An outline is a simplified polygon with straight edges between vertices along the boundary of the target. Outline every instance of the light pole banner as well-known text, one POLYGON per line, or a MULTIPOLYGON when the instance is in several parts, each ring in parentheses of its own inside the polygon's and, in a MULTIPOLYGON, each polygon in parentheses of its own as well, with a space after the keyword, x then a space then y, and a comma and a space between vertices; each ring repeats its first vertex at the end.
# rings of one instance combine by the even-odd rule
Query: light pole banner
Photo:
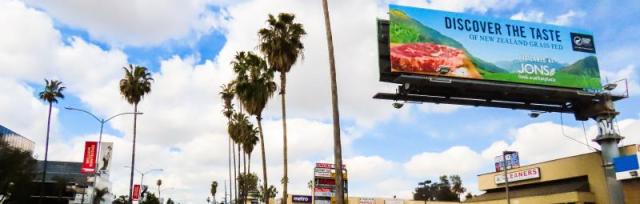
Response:
POLYGON ((140 193, 141 193, 140 189, 141 189, 139 184, 134 184, 133 189, 132 196, 132 200, 134 201, 138 201, 140 198, 140 193))
POLYGON ((110 169, 113 147, 113 143, 111 142, 102 142, 100 146, 100 154, 98 162, 98 171, 104 173, 108 173, 110 169))
POLYGON ((96 171, 96 158, 97 142, 93 141, 86 141, 85 144, 84 158, 82 164, 81 169, 81 173, 95 173, 96 171))

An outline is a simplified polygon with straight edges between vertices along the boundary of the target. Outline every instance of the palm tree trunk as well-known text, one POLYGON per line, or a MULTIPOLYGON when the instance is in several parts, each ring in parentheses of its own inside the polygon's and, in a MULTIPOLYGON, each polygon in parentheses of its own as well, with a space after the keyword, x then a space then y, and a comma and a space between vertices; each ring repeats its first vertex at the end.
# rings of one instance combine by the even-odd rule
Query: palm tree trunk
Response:
POLYGON ((247 165, 248 163, 247 172, 250 172, 251 158, 251 154, 248 154, 248 160, 247 165))
MULTIPOLYGON (((228 137, 228 152, 229 152, 228 156, 228 160, 229 166, 228 164, 229 172, 229 185, 230 191, 233 191, 231 185, 233 176, 232 175, 232 170, 231 159, 233 154, 232 151, 233 145, 232 147, 231 139, 232 138, 228 137)), ((233 195, 234 194, 230 193, 230 200, 233 200, 233 195)), ((226 195, 226 191, 225 189, 225 193, 226 195)), ((225 199, 226 201, 226 196, 225 199)))
POLYGON ((286 71, 285 73, 283 69, 280 73, 281 83, 281 95, 281 103, 283 127, 283 145, 284 171, 284 175, 282 180, 283 188, 283 195, 282 204, 286 204, 288 199, 287 189, 288 181, 288 150, 287 139, 286 116, 286 100, 285 96, 286 80, 286 71))
POLYGON ((329 13, 327 0, 322 0, 325 23, 326 32, 328 47, 331 80, 333 123, 334 147, 334 155, 336 174, 336 204, 344 204, 344 192, 342 162, 341 142, 340 133, 340 124, 338 104, 338 97, 337 88, 336 73, 333 44, 329 13))
POLYGON ((136 130, 137 120, 137 115, 139 115, 134 113, 137 113, 137 103, 135 103, 134 106, 134 112, 133 135, 132 154, 131 166, 130 175, 129 195, 129 203, 132 203, 132 196, 133 190, 132 192, 134 174, 135 162, 135 156, 136 138, 136 134, 137 128, 136 130))
POLYGON ((233 153, 233 180, 234 188, 232 188, 232 191, 234 191, 234 198, 237 202, 238 197, 238 193, 237 189, 238 189, 237 181, 236 177, 237 179, 236 158, 235 154, 236 150, 235 145, 232 145, 233 153))
POLYGON ((268 190, 267 185, 268 187, 267 176, 266 159, 264 141, 263 128, 262 130, 261 119, 262 119, 260 115, 256 116, 258 124, 260 135, 260 139, 261 151, 262 159, 263 179, 264 180, 263 187, 263 199, 265 204, 268 204, 269 199, 267 191, 268 190))
POLYGON ((48 155, 48 149, 50 130, 50 125, 52 108, 52 104, 50 101, 49 103, 48 118, 47 127, 46 138, 45 151, 45 155, 43 167, 42 178, 41 186, 40 199, 38 199, 38 202, 41 203, 44 195, 45 187, 45 180, 47 171, 48 155))
MULTIPOLYGON (((238 149, 237 155, 238 157, 237 169, 238 173, 236 178, 238 181, 238 192, 240 197, 238 198, 242 199, 241 185, 242 185, 238 179, 242 176, 241 167, 241 161, 242 163, 241 156, 240 156, 242 149, 241 151, 241 147, 239 143, 239 141, 237 145, 238 149)), ((243 202, 242 204, 244 204, 243 202)))

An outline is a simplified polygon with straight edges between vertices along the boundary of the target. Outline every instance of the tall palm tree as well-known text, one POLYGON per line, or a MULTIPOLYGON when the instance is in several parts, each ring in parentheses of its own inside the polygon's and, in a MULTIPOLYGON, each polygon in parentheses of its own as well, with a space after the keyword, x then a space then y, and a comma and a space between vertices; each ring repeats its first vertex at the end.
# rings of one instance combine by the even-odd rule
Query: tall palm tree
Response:
MULTIPOLYGON (((234 113, 233 106, 232 102, 235 96, 233 88, 233 84, 229 83, 231 84, 221 85, 222 91, 219 93, 224 102, 223 107, 223 115, 227 118, 228 122, 228 127, 231 127, 232 121, 232 117, 234 113)), ((231 133, 229 130, 228 145, 228 149, 229 177, 230 185, 236 181, 233 178, 233 174, 235 172, 235 152, 232 143, 231 133), (233 173, 232 172, 232 156, 233 158, 233 173)), ((234 194, 232 193, 230 195, 230 200, 233 200, 234 194)), ((233 193, 234 189, 232 186, 230 186, 230 189, 233 193)))
POLYGON ((255 145, 257 145, 257 142, 260 141, 259 137, 256 135, 260 133, 260 132, 258 128, 253 128, 250 132, 250 133, 246 139, 243 144, 243 148, 248 157, 247 165, 247 169, 245 173, 250 172, 251 156, 252 153, 254 149, 255 145))
MULTIPOLYGON (((264 59, 251 52, 239 52, 232 63, 234 71, 237 75, 235 80, 236 82, 236 94, 240 100, 241 103, 249 114, 255 116, 258 123, 258 130, 260 137, 259 139, 261 147, 262 165, 264 182, 262 187, 266 189, 268 185, 267 181, 266 156, 264 142, 264 136, 261 123, 262 119, 262 113, 270 97, 272 97, 278 87, 273 80, 274 74, 274 70, 269 68, 264 59)), ((265 204, 269 201, 265 199, 265 204)))
MULTIPOLYGON (((130 64, 129 67, 123 67, 124 71, 125 71, 123 79, 120 80, 119 86, 121 95, 123 96, 128 103, 134 105, 134 113, 138 113, 138 106, 139 102, 143 99, 144 95, 151 91, 151 83, 153 80, 150 73, 146 67, 140 66, 134 66, 130 64)), ((129 202, 132 203, 132 191, 135 163, 136 131, 137 115, 139 114, 134 114, 133 131, 133 143, 132 150, 131 169, 130 174, 129 197, 129 202)))
MULTIPOLYGON (((267 28, 259 29, 259 49, 265 56, 270 68, 280 73, 280 89, 283 127, 283 141, 284 175, 282 179, 283 189, 283 198, 287 198, 288 172, 288 162, 286 116, 286 102, 285 98, 286 88, 286 75, 299 58, 303 56, 303 51, 304 47, 301 39, 306 33, 301 23, 294 23, 295 15, 286 13, 280 13, 277 18, 270 14, 267 23, 267 28)), ((282 199, 285 204, 288 199, 282 199)))
MULTIPOLYGON (((47 171, 48 155, 48 149, 50 130, 51 115, 52 109, 52 104, 58 102, 58 99, 64 99, 62 92, 65 88, 62 84, 62 82, 57 80, 50 80, 45 79, 45 85, 44 90, 39 93, 39 98, 49 103, 48 116, 46 137, 45 152, 45 157, 43 167, 42 177, 41 190, 40 195, 44 197, 44 185, 47 171)), ((43 199, 39 199, 39 203, 41 203, 43 199)))
POLYGON ((340 137, 340 124, 338 102, 338 94, 337 89, 336 74, 333 43, 327 0, 322 0, 323 6, 323 12, 324 16, 327 40, 328 48, 331 81, 332 103, 333 130, 334 142, 334 158, 336 173, 336 203, 341 204, 345 203, 344 200, 344 192, 342 164, 341 135, 340 137))

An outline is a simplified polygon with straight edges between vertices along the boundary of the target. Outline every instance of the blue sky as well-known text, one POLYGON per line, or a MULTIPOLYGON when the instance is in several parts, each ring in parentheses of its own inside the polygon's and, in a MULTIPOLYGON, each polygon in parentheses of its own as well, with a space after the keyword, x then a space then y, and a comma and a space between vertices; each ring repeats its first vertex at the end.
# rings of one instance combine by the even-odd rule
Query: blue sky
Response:
MULTIPOLYGON (((206 196, 206 187, 211 180, 224 181, 227 169, 225 120, 220 113, 219 86, 233 78, 228 63, 236 51, 255 49, 258 28, 263 28, 267 13, 294 12, 309 34, 305 38, 305 58, 293 68, 288 86, 288 105, 290 144, 291 193, 304 193, 313 163, 319 160, 331 161, 331 122, 325 34, 318 2, 252 0, 248 1, 202 1, 153 3, 142 1, 131 7, 117 3, 90 4, 70 3, 54 4, 28 1, 4 0, 1 5, 0 21, 12 26, 0 30, 0 52, 1 90, 15 97, 0 99, 0 124, 32 138, 41 152, 46 118, 46 104, 37 101, 37 92, 42 89, 42 77, 61 79, 68 87, 65 99, 55 105, 52 156, 54 160, 81 160, 82 140, 96 140, 99 124, 83 113, 64 110, 65 106, 87 109, 102 117, 133 109, 117 93, 117 82, 123 73, 121 67, 130 63, 148 66, 155 75, 154 90, 142 101, 139 137, 140 168, 164 167, 165 173, 149 176, 150 180, 162 178, 176 189, 172 194, 188 203, 196 203, 206 196), (136 16, 124 21, 119 17, 136 12, 136 16)), ((378 101, 371 98, 376 92, 392 92, 393 85, 378 82, 375 37, 375 17, 383 18, 389 3, 546 23, 560 23, 594 32, 603 80, 629 79, 631 97, 617 103, 621 131, 626 137, 625 144, 640 143, 639 117, 638 102, 638 63, 635 56, 640 46, 639 3, 635 1, 516 1, 482 2, 450 1, 389 1, 356 0, 346 2, 330 0, 335 37, 345 158, 354 175, 350 191, 357 195, 388 197, 395 195, 409 197, 415 183, 426 178, 434 179, 442 173, 461 174, 468 189, 478 194, 475 175, 492 170, 492 155, 506 148, 520 151, 523 162, 533 162, 585 152, 585 146, 565 138, 562 134, 584 141, 583 124, 566 113, 562 117, 556 113, 529 118, 526 111, 426 104, 410 104, 399 110, 391 108, 391 101, 378 101)), ((276 94, 265 111, 265 131, 271 184, 281 177, 281 135, 279 98, 276 94)), ((131 117, 123 116, 105 126, 106 140, 116 143, 115 165, 123 166, 130 160, 131 117)), ((115 194, 122 194, 128 181, 126 168, 115 168, 112 178, 115 194)), ((252 157, 252 167, 260 167, 258 147, 252 157)), ((587 137, 593 138, 593 121, 586 121, 587 137)))

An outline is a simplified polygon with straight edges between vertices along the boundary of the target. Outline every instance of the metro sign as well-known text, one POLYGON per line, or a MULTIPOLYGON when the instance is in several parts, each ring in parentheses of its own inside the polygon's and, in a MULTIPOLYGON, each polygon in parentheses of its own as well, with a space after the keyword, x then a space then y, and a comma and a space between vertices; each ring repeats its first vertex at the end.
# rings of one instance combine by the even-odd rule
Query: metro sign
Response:
MULTIPOLYGON (((518 171, 510 172, 507 173, 509 183, 514 182, 533 179, 540 178, 541 176, 539 167, 534 168, 526 169, 518 171)), ((505 183, 505 179, 504 174, 500 174, 495 176, 495 183, 497 184, 501 184, 505 183)))

